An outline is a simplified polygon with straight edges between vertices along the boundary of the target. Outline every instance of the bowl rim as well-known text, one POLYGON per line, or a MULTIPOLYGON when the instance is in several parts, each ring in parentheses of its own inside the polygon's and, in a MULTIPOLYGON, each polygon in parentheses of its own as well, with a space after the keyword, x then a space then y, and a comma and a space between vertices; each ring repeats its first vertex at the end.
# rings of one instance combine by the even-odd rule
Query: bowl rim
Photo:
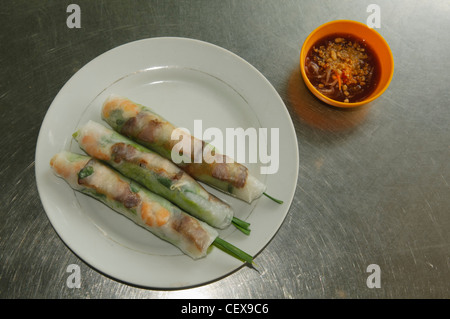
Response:
POLYGON ((373 28, 368 27, 367 25, 361 22, 357 21, 344 19, 334 20, 325 23, 321 25, 316 28, 307 36, 302 45, 300 56, 300 67, 302 76, 307 86, 312 93, 321 100, 326 103, 333 106, 344 108, 351 108, 367 104, 373 101, 382 95, 386 90, 389 86, 392 80, 394 72, 394 61, 392 52, 389 45, 382 35, 377 31, 373 28), (305 67, 303 61, 304 60, 303 55, 306 59, 307 50, 305 46, 311 38, 316 33, 323 28, 336 23, 348 23, 358 25, 366 28, 370 30, 369 32, 373 32, 375 36, 379 38, 383 44, 387 49, 389 56, 389 61, 392 66, 387 82, 379 92, 373 96, 367 99, 357 102, 347 103, 334 100, 319 92, 312 84, 307 76, 305 71, 305 67))

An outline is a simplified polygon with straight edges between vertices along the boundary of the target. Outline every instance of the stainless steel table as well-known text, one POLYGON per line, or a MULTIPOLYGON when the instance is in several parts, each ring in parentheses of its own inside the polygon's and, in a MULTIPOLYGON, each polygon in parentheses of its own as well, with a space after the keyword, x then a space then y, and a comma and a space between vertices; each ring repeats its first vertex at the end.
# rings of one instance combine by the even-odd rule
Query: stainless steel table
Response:
POLYGON ((337 19, 351 19, 366 23, 370 1, 150 1, 26 1, 3 2, 0 9, 0 150, 1 205, 0 212, 0 298, 450 298, 450 79, 449 75, 450 63, 450 1, 376 1, 380 9, 381 26, 378 30, 390 44, 395 60, 395 73, 391 85, 382 97, 370 105, 354 111, 341 111, 327 107, 311 95, 300 78, 298 57, 302 43, 308 34, 320 24, 337 19), (39 128, 51 102, 66 81, 91 59, 112 48, 134 40, 161 36, 174 36, 198 39, 218 45, 241 56, 265 75, 282 97, 294 123, 300 154, 300 170, 295 196, 286 219, 276 236, 256 258, 256 262, 264 267, 261 273, 245 267, 220 280, 203 286, 180 290, 153 290, 130 286, 105 276, 78 259, 60 239, 49 222, 37 192, 34 169, 34 155, 39 128), (73 2, 81 8, 81 28, 68 28, 66 9, 73 2), (71 264, 79 265, 82 276, 81 288, 67 287, 67 267, 71 264), (379 287, 370 286, 371 274, 379 274, 379 287))

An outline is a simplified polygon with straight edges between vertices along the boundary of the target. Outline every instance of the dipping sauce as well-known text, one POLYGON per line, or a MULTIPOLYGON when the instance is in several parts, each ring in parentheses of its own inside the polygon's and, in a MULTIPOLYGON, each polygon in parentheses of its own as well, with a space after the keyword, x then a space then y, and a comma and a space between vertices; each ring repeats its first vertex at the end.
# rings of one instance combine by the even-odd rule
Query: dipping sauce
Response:
POLYGON ((337 101, 349 103, 362 101, 369 96, 375 90, 380 78, 380 65, 377 57, 368 44, 363 40, 349 34, 334 34, 319 40, 312 46, 307 55, 305 61, 305 71, 309 80, 314 87, 325 96, 337 101))

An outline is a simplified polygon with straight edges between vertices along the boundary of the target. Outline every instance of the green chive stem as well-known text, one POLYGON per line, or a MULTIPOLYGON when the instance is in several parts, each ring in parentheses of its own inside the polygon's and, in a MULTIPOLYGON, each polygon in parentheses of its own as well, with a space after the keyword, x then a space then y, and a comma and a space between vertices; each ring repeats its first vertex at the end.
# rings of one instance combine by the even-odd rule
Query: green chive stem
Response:
POLYGON ((283 204, 283 201, 275 198, 271 196, 264 192, 263 194, 272 200, 279 204, 283 204))
POLYGON ((234 225, 234 226, 247 235, 249 235, 251 231, 249 228, 250 224, 236 217, 233 217, 232 222, 234 225))
POLYGON ((239 230, 246 235, 250 235, 251 230, 249 229, 242 228, 242 227, 236 224, 233 225, 239 230))
POLYGON ((252 256, 246 253, 228 242, 224 240, 219 237, 216 237, 212 244, 225 252, 238 259, 251 265, 253 265, 254 264, 252 256))

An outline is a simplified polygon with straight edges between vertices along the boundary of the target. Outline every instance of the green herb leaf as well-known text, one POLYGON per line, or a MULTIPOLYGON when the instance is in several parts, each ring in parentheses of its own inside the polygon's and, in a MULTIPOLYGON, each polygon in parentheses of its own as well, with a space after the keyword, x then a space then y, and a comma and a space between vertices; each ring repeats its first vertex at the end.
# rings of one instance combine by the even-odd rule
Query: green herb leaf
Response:
POLYGON ((130 190, 134 193, 136 193, 140 191, 140 186, 139 188, 138 184, 133 181, 130 181, 130 190))
POLYGON ((93 174, 94 170, 95 169, 91 166, 85 166, 83 169, 82 168, 78 174, 78 178, 81 179, 85 178, 93 174))
POLYGON ((167 188, 171 189, 170 188, 172 184, 172 180, 168 178, 160 176, 157 176, 157 178, 158 182, 167 188))

